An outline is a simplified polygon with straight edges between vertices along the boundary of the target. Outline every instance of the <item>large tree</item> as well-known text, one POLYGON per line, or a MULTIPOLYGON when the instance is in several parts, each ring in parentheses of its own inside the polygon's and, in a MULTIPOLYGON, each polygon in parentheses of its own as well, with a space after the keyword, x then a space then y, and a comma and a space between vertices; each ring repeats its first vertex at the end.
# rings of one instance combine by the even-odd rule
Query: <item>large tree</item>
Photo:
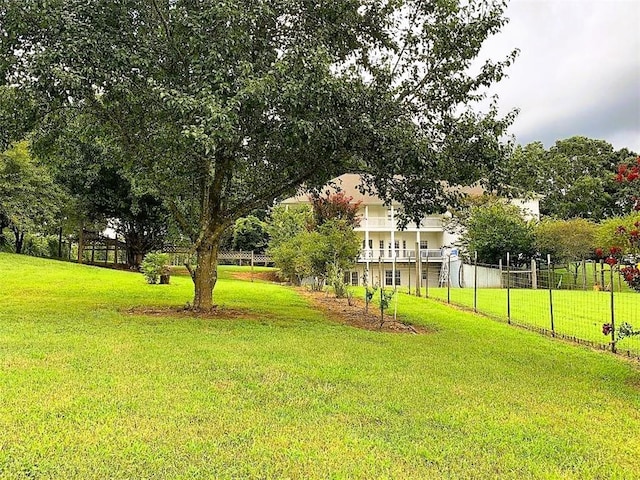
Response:
POLYGON ((503 0, 399 0, 395 1, 359 0, 312 2, 304 0, 233 0, 194 2, 190 0, 73 0, 49 2, 33 0, 2 0, 0 7, 0 77, 7 83, 32 92, 46 111, 81 107, 92 113, 94 122, 106 126, 124 153, 121 167, 136 187, 162 196, 182 230, 190 237, 199 262, 192 274, 195 286, 194 308, 211 309, 220 239, 235 220, 301 188, 312 189, 345 172, 364 173, 364 189, 375 189, 387 202, 396 199, 406 205, 402 217, 411 221, 443 208, 458 197, 450 186, 491 179, 490 171, 502 161, 505 147, 499 140, 513 117, 498 118, 494 106, 486 113, 474 113, 468 105, 482 98, 484 89, 501 78, 516 52, 499 62, 486 61, 479 69, 470 69, 485 39, 505 25, 503 0))

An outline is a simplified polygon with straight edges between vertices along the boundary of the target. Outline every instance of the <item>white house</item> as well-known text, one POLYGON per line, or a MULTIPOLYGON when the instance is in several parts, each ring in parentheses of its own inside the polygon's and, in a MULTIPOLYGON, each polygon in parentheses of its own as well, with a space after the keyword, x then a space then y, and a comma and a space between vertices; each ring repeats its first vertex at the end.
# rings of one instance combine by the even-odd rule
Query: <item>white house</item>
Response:
MULTIPOLYGON (((355 268, 347 274, 351 285, 363 285, 366 278, 369 285, 402 286, 416 285, 416 275, 421 277, 421 285, 428 281, 430 286, 438 286, 450 267, 452 280, 456 278, 455 271, 460 268, 456 245, 459 235, 449 232, 445 229, 446 215, 436 215, 425 217, 419 225, 410 222, 403 231, 398 228, 396 214, 400 205, 385 206, 382 200, 375 196, 361 193, 357 188, 360 183, 359 174, 345 174, 330 182, 339 186, 341 191, 353 198, 353 202, 360 202, 359 213, 361 220, 360 226, 355 229, 362 239, 361 252, 355 268), (416 256, 421 260, 416 264, 416 256)), ((538 201, 517 200, 513 203, 524 209, 533 217, 539 217, 538 201)), ((305 195, 285 199, 282 205, 309 204, 309 198, 305 195)), ((482 193, 480 189, 468 190, 471 195, 482 193)), ((335 187, 328 190, 335 191, 335 187)))

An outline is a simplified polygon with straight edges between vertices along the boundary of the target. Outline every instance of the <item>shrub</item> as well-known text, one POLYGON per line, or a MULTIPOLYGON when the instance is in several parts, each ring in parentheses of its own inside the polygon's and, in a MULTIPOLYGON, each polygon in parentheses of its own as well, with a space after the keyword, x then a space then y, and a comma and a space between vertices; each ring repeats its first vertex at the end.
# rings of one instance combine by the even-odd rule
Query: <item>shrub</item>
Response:
POLYGON ((170 271, 169 266, 169 254, 158 252, 151 252, 145 256, 141 264, 141 272, 144 276, 149 284, 154 284, 158 283, 159 277, 163 275, 168 275, 170 271))

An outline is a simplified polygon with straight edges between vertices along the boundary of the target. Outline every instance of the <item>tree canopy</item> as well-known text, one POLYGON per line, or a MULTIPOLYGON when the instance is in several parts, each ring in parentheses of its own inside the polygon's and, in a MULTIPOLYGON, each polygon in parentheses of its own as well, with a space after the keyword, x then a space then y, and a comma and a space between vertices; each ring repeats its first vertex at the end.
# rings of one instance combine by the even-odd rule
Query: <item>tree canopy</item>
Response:
POLYGON ((626 149, 615 151, 609 142, 578 136, 556 141, 547 151, 541 142, 534 142, 524 146, 517 146, 510 158, 506 182, 516 187, 541 194, 540 211, 542 215, 567 220, 575 218, 582 218, 596 221, 616 215, 624 214, 628 209, 628 196, 615 181, 612 172, 618 164, 630 158, 634 157, 634 153, 626 149))
POLYGON ((102 126, 120 150, 119 166, 135 190, 161 196, 184 233, 192 240, 199 262, 192 274, 195 286, 194 308, 210 309, 216 277, 217 252, 222 234, 239 218, 303 187, 310 190, 346 172, 364 174, 364 189, 374 189, 387 201, 396 200, 405 205, 401 218, 417 220, 427 213, 441 211, 458 196, 446 186, 493 180, 490 172, 502 162, 506 147, 499 140, 514 116, 498 117, 494 106, 486 113, 475 113, 469 105, 483 97, 484 88, 501 78, 516 52, 501 61, 486 61, 474 75, 468 72, 485 39, 505 25, 505 2, 497 0, 458 1, 414 0, 379 2, 374 0, 319 2, 288 0, 196 2, 185 0, 73 0, 62 2, 42 2, 35 0, 4 0, 0 9, 0 81, 30 95, 38 105, 35 121, 60 109, 81 110, 102 126))

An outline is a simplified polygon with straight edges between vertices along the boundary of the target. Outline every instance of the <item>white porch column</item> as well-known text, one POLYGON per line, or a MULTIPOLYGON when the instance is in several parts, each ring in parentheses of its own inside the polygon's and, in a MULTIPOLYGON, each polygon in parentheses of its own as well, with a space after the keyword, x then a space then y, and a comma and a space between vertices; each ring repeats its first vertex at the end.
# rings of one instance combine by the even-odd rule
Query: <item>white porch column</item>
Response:
POLYGON ((395 220, 395 214, 393 204, 390 206, 391 218, 391 247, 392 257, 391 255, 392 263, 392 285, 394 289, 396 287, 395 280, 396 260, 395 262, 396 257, 395 240, 395 231, 396 227, 395 220))
POLYGON ((370 239, 369 234, 369 218, 368 205, 365 205, 365 220, 364 224, 365 232, 365 246, 364 250, 365 260, 365 275, 367 279, 367 285, 369 282, 369 266, 371 254, 371 250, 369 247, 369 243, 370 239))

